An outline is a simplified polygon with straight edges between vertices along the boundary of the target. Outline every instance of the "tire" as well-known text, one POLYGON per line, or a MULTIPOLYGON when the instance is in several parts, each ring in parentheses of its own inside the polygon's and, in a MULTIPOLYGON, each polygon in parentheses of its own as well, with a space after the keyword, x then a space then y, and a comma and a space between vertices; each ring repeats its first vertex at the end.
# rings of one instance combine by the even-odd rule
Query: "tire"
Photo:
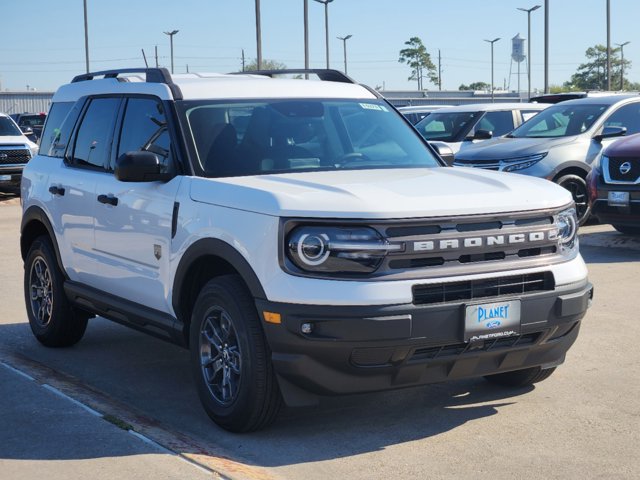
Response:
POLYGON ((518 370, 497 374, 485 376, 484 378, 491 383, 503 386, 512 387, 525 387, 542 381, 549 377, 555 371, 556 367, 543 370, 541 367, 532 367, 526 369, 518 370))
POLYGON ((248 432, 264 428, 273 422, 282 404, 282 400, 271 361, 271 352, 264 336, 254 301, 243 281, 236 275, 225 275, 210 280, 201 290, 196 301, 191 319, 190 334, 191 366, 199 396, 205 411, 213 421, 226 430, 234 432, 248 432))
POLYGON ((619 232, 628 235, 640 235, 640 226, 636 226, 618 225, 614 224, 613 227, 619 232))
POLYGON ((591 207, 588 200, 588 191, 586 181, 585 179, 578 175, 572 174, 568 174, 562 176, 555 180, 556 183, 566 189, 571 193, 576 206, 576 210, 578 218, 578 224, 581 226, 589 219, 591 211, 591 207))
POLYGON ((49 236, 40 236, 32 244, 25 260, 24 283, 24 291, 26 308, 30 326, 34 335, 39 342, 48 347, 67 347, 76 344, 84 335, 87 325, 89 314, 74 308, 69 302, 64 291, 64 278, 60 269, 49 236))

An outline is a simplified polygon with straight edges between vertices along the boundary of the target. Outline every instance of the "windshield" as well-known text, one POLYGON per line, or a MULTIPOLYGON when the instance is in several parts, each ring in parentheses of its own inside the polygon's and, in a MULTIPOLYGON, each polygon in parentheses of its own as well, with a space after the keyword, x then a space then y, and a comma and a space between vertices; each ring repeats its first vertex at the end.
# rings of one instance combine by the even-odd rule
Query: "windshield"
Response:
POLYGON ((0 116, 0 136, 21 136, 22 133, 12 120, 8 117, 0 116))
POLYGON ((509 136, 515 138, 547 138, 562 137, 578 135, 588 130, 594 123, 607 109, 608 105, 592 104, 577 104, 573 105, 559 104, 544 110, 513 131, 509 136))
POLYGON ((179 108, 191 137, 201 166, 206 176, 221 177, 322 170, 380 168, 435 167, 441 166, 423 142, 398 114, 380 100, 274 100, 252 101, 187 101, 179 103, 179 108))
POLYGON ((444 113, 435 111, 426 117, 415 126, 424 138, 430 141, 434 140, 448 142, 452 142, 461 141, 482 114, 481 112, 444 113))
POLYGON ((19 125, 22 126, 39 127, 43 126, 47 115, 22 115, 19 119, 19 125))

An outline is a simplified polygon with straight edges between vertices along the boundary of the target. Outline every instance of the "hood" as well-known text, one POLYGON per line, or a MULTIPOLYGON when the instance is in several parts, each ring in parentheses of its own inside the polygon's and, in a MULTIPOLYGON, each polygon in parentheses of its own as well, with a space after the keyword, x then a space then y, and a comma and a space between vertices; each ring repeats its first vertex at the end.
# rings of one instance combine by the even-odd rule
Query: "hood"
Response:
POLYGON ((435 168, 312 172, 217 179, 193 178, 190 190, 191 198, 195 201, 281 217, 361 218, 388 219, 499 213, 558 207, 569 204, 573 199, 568 191, 548 181, 521 175, 472 169, 439 167, 435 168))
POLYGON ((515 158, 547 152, 551 149, 564 145, 576 142, 579 136, 568 136, 570 137, 552 138, 512 138, 504 137, 488 140, 471 145, 467 148, 463 148, 456 157, 456 160, 463 160, 467 161, 476 160, 497 160, 515 158))
POLYGON ((0 136, 0 145, 15 144, 26 145, 31 148, 33 147, 37 147, 37 145, 29 140, 28 138, 22 135, 12 136, 0 136))
POLYGON ((640 134, 636 134, 617 140, 607 147, 603 154, 612 157, 631 157, 636 158, 640 156, 640 134))

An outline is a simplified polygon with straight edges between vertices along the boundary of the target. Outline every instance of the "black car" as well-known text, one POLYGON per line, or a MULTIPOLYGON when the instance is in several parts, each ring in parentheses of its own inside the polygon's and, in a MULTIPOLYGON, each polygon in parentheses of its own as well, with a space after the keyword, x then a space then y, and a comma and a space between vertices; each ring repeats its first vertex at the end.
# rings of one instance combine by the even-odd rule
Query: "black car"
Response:
POLYGON ((612 224, 614 228, 622 233, 634 235, 640 235, 640 133, 618 140, 605 149, 597 162, 592 166, 592 170, 588 178, 589 195, 592 207, 592 214, 596 216, 600 222, 612 224))
POLYGON ((20 128, 31 141, 37 142, 41 136, 43 127, 46 119, 46 113, 24 113, 20 114, 14 114, 10 115, 20 128))

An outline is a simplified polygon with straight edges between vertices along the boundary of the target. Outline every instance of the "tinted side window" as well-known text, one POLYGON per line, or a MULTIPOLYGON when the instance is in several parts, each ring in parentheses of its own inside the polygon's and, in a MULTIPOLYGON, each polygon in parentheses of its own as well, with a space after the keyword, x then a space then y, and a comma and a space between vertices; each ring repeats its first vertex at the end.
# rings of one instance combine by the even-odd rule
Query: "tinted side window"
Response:
POLYGON ((111 150, 111 141, 114 124, 120 103, 120 98, 99 98, 92 99, 80 126, 76 138, 75 146, 72 158, 72 163, 77 166, 87 166, 103 169, 107 167, 109 155, 111 150))
POLYGON ((60 140, 60 134, 62 125, 64 121, 74 104, 74 102, 60 102, 52 104, 47 117, 40 143, 40 155, 55 156, 51 150, 52 145, 60 140))
POLYGON ((476 127, 475 130, 481 129, 493 132, 493 136, 500 136, 514 130, 513 115, 511 111, 496 111, 494 112, 487 112, 480 121, 476 127))
POLYGON ((165 168, 170 165, 171 150, 170 139, 163 106, 160 102, 153 99, 141 98, 128 99, 118 146, 117 157, 129 151, 149 151, 156 154, 165 168))
POLYGON ((640 103, 634 103, 623 106, 611 114, 609 118, 604 122, 604 126, 608 127, 610 126, 623 127, 627 127, 627 135, 634 134, 640 132, 640 103))

